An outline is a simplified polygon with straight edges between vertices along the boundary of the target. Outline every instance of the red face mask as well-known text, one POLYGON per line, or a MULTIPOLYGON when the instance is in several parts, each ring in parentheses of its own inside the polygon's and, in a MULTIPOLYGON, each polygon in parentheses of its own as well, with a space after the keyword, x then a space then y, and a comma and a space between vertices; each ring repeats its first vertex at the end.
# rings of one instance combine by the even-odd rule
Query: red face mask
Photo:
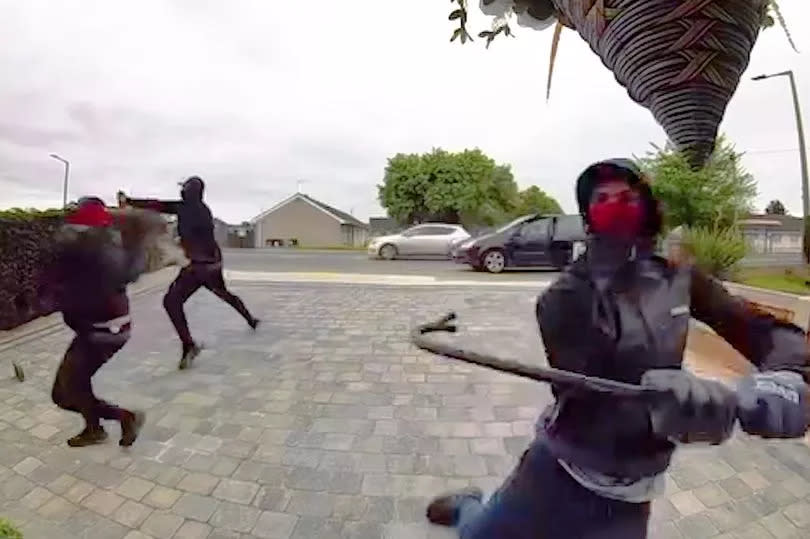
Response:
POLYGON ((641 204, 629 204, 623 201, 610 200, 602 202, 594 202, 589 209, 589 214, 591 229, 598 234, 625 238, 637 236, 641 232, 643 217, 643 210, 641 204))

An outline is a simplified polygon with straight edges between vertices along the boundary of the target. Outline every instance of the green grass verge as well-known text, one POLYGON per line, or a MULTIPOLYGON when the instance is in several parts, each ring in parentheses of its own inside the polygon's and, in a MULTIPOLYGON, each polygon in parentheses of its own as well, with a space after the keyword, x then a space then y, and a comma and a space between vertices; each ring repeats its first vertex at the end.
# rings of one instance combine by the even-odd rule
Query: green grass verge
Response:
POLYGON ((794 268, 796 269, 751 270, 742 272, 736 280, 742 284, 772 290, 801 295, 810 295, 810 287, 807 283, 810 279, 810 272, 805 268, 794 268))

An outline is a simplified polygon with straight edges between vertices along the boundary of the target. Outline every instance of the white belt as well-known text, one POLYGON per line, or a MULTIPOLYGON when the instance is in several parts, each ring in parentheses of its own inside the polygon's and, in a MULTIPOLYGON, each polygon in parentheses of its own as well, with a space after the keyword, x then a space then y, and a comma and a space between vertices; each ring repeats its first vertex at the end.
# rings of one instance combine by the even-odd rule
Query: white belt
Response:
POLYGON ((131 318, 129 315, 127 315, 103 322, 94 323, 92 327, 100 329, 105 329, 109 331, 114 334, 119 333, 122 327, 131 323, 131 318))

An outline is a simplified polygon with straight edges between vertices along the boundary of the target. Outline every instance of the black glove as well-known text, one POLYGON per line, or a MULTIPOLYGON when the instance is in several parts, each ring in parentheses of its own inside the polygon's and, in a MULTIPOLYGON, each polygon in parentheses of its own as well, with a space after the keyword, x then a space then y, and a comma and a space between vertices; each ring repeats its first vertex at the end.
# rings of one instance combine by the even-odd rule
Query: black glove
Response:
POLYGON ((808 388, 800 374, 788 371, 777 371, 754 374, 743 379, 738 385, 739 415, 741 426, 745 432, 766 438, 802 438, 808 426, 806 408, 806 393, 808 388))
POLYGON ((658 398, 654 398, 650 406, 652 428, 657 435, 685 443, 698 442, 721 443, 731 437, 736 419, 737 409, 737 397, 733 390, 717 382, 699 378, 686 371, 671 369, 656 369, 646 372, 642 377, 642 386, 662 392, 658 398))

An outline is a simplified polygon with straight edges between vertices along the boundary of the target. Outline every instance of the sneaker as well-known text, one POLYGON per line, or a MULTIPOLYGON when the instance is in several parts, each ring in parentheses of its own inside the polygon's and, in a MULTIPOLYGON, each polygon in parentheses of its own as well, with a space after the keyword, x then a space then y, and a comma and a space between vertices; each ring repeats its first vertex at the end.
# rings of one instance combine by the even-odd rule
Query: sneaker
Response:
POLYGON ((91 428, 87 426, 82 432, 68 440, 67 443, 70 447, 82 447, 91 445, 95 445, 103 443, 107 440, 108 436, 105 430, 100 426, 91 428))
POLYGON ((483 492, 478 487, 469 487, 451 493, 445 494, 435 498, 429 505, 427 509, 426 516, 431 523, 444 526, 455 526, 458 522, 461 503, 468 499, 472 499, 481 502, 483 498, 483 492))
POLYGON ((118 444, 123 447, 129 447, 135 442, 141 429, 145 422, 145 413, 140 411, 135 411, 131 412, 125 412, 124 416, 121 420, 121 426, 122 434, 118 444))
POLYGON ((183 347, 183 354, 180 361, 179 366, 179 370, 184 370, 190 367, 194 360, 200 353, 201 349, 197 344, 191 344, 183 347))

